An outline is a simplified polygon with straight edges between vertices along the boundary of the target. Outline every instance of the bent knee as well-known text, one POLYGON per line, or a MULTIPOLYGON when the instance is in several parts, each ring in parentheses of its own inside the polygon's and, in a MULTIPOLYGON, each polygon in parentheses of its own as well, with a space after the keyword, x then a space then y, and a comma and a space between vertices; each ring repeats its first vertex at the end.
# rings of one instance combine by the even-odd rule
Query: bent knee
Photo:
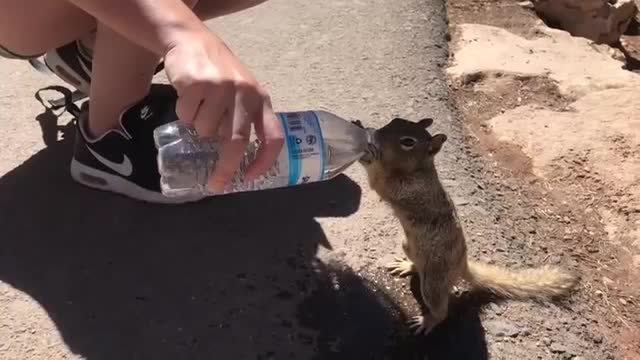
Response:
POLYGON ((79 38, 94 29, 96 25, 95 19, 88 14, 67 1, 57 0, 42 1, 38 0, 4 0, 0 6, 0 44, 13 53, 23 55, 38 54, 63 45, 79 38))

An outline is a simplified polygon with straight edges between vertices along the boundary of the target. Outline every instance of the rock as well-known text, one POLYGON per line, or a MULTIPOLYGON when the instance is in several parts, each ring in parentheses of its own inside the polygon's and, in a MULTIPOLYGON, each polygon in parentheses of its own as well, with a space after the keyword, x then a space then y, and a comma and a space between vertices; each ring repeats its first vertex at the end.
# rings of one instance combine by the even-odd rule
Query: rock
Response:
MULTIPOLYGON (((534 39, 527 39, 500 28, 478 24, 462 24, 457 26, 460 32, 457 51, 451 67, 446 72, 458 82, 469 76, 490 78, 497 71, 506 74, 526 74, 530 76, 544 76, 556 81, 561 94, 579 98, 593 91, 626 87, 632 87, 640 82, 638 75, 623 69, 620 61, 614 60, 608 52, 609 46, 595 44, 585 38, 573 37, 568 32, 542 27, 538 29, 546 36, 534 39)), ((528 112, 536 112, 540 110, 532 105, 524 105, 516 109, 526 108, 528 112)), ((637 94, 634 90, 626 89, 629 98, 637 94)), ((537 132, 551 130, 535 125, 537 132)), ((627 114, 620 114, 621 118, 627 119, 627 114)), ((584 115, 576 114, 580 119, 584 119, 584 115)), ((635 100, 625 99, 625 103, 635 100)), ((606 114, 610 115, 610 110, 606 109, 606 114)), ((489 124, 492 131, 494 124, 489 124)), ((570 116, 568 112, 562 116, 570 116)))
POLYGON ((550 348, 551 352, 558 354, 566 353, 567 351, 567 347, 560 343, 552 343, 549 348, 550 348))
POLYGON ((499 305, 495 303, 491 303, 489 306, 489 307, 496 315, 500 315, 504 312, 503 308, 499 305))
POLYGON ((625 299, 621 298, 619 300, 620 304, 624 306, 625 305, 627 305, 627 301, 625 299))
POLYGON ((584 37, 600 44, 612 44, 618 41, 638 12, 637 7, 634 0, 619 0, 612 4, 605 0, 537 0, 533 2, 535 9, 547 23, 552 23, 565 30, 574 36, 584 37))
POLYGON ((504 320, 491 320, 485 322, 484 326, 487 331, 492 334, 498 337, 515 337, 519 335, 521 331, 521 329, 517 327, 514 323, 504 320))
POLYGON ((612 287, 615 283, 613 280, 607 277, 602 277, 603 284, 608 287, 612 287))
POLYGON ((593 342, 597 344, 601 344, 603 342, 604 338, 602 335, 598 334, 597 334, 593 336, 593 342))
POLYGON ((554 255, 549 258, 549 263, 556 265, 561 263, 561 257, 557 255, 554 255))
POLYGON ((546 346, 550 346, 552 344, 552 340, 550 338, 546 337, 545 337, 541 339, 542 344, 544 344, 546 346))
POLYGON ((453 196, 453 199, 455 206, 461 206, 468 205, 470 202, 467 198, 455 196, 453 196))
POLYGON ((528 9, 533 10, 535 7, 532 1, 522 1, 518 2, 518 5, 526 9, 528 9))

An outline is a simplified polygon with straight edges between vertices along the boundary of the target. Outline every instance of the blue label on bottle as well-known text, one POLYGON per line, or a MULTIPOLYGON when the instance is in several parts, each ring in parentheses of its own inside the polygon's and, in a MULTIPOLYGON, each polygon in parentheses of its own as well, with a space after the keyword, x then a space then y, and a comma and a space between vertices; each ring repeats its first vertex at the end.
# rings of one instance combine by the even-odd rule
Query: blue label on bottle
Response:
POLYGON ((287 151, 288 166, 288 185, 295 185, 318 181, 324 179, 325 159, 325 149, 319 119, 316 113, 312 111, 306 112, 286 112, 277 114, 282 123, 286 142, 285 146, 287 151))

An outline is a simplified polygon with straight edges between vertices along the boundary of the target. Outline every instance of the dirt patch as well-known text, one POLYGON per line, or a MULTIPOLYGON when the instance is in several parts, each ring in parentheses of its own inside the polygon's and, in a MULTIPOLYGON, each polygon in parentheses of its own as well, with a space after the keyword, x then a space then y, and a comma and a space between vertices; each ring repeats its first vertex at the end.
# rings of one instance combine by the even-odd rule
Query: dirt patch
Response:
MULTIPOLYGON (((559 90, 559 83, 544 76, 511 74, 498 71, 469 72, 450 83, 451 93, 457 109, 467 126, 469 141, 484 161, 486 174, 499 195, 498 200, 511 209, 498 222, 514 227, 515 240, 524 237, 528 239, 525 246, 545 262, 565 264, 582 275, 582 289, 569 306, 580 317, 570 320, 565 332, 547 328, 549 336, 574 337, 589 340, 582 357, 597 359, 611 358, 640 359, 640 285, 633 269, 634 263, 640 261, 633 251, 634 241, 640 242, 640 234, 634 234, 633 227, 640 224, 639 207, 630 190, 640 185, 633 175, 639 149, 628 133, 602 135, 612 149, 605 149, 622 157, 613 159, 608 163, 629 166, 629 172, 617 171, 628 177, 630 181, 608 180, 612 169, 599 169, 594 163, 594 155, 586 145, 556 153, 543 174, 532 158, 530 149, 523 148, 522 142, 500 141, 492 130, 490 120, 518 108, 517 118, 528 126, 534 126, 526 120, 535 111, 548 111, 550 121, 530 130, 542 138, 529 137, 526 142, 533 144, 555 141, 555 117, 576 115, 579 94, 559 90), (625 236, 611 237, 622 232, 625 236), (586 330, 584 321, 589 324, 586 330)), ((532 25, 538 24, 535 14, 522 8, 512 1, 489 1, 457 0, 448 4, 454 44, 462 33, 455 28, 465 22, 497 26, 530 39, 541 34, 531 31, 532 25), (512 11, 506 17, 505 9, 512 11)), ((561 349, 553 349, 553 340, 541 338, 540 342, 548 347, 552 355, 547 358, 573 358, 561 349)), ((587 123, 575 122, 578 134, 587 123)), ((485 256, 494 256, 495 249, 484 249, 485 256)), ((537 316, 522 309, 522 316, 537 316)), ((606 160, 598 159, 598 164, 607 164, 606 160)))
MULTIPOLYGON (((570 307, 583 310, 578 312, 611 337, 618 337, 618 351, 629 359, 640 355, 635 341, 631 341, 640 325, 640 293, 630 269, 632 257, 618 248, 611 246, 607 229, 600 210, 611 208, 604 182, 592 173, 586 160, 577 154, 563 157, 556 166, 558 171, 544 178, 538 177, 534 173, 531 159, 517 145, 497 140, 487 123, 489 119, 514 108, 528 105, 543 106, 559 111, 571 111, 571 100, 560 95, 554 82, 545 78, 523 78, 503 75, 497 78, 489 78, 452 89, 458 109, 468 126, 471 142, 488 162, 488 172, 496 183, 500 183, 501 200, 511 203, 513 207, 521 208, 519 212, 509 214, 512 226, 524 227, 517 236, 529 237, 531 251, 542 257, 544 262, 558 263, 567 261, 571 268, 582 275, 582 288, 577 300, 570 307), (526 222, 518 221, 518 215, 527 218, 526 222)), ((607 352, 603 344, 601 349, 591 349, 590 355, 595 355, 598 351, 607 352)), ((600 339, 597 333, 578 336, 600 339)))
MULTIPOLYGON (((524 37, 528 39, 533 39, 544 35, 534 26, 541 21, 537 17, 534 12, 519 5, 517 1, 493 0, 477 0, 473 1, 450 1, 448 4, 448 10, 449 20, 451 24, 459 24, 470 23, 487 25, 508 28, 516 34, 524 37)), ((455 35, 456 28, 454 26, 451 33, 455 35)))
POLYGON ((567 110, 571 100, 561 95, 555 82, 545 77, 510 75, 499 73, 480 74, 472 79, 467 78, 464 85, 454 87, 455 100, 458 108, 463 114, 474 115, 464 117, 472 133, 476 136, 479 143, 483 144, 483 150, 490 157, 501 164, 505 165, 516 175, 524 177, 532 177, 531 159, 523 153, 519 147, 509 143, 496 140, 486 122, 490 119, 510 109, 529 104, 535 104, 562 111, 567 110))

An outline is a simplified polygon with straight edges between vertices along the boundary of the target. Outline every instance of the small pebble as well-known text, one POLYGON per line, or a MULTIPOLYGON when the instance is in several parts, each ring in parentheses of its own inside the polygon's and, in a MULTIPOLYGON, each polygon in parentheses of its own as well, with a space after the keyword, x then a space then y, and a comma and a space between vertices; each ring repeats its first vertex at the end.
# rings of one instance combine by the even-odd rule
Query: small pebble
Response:
POLYGON ((491 303, 490 308, 496 315, 502 315, 504 312, 503 308, 499 305, 494 303, 491 303))
POLYGON ((521 331, 515 324, 508 321, 500 320, 491 320, 485 322, 484 326, 487 331, 492 334, 498 337, 515 337, 519 335, 521 331))
POLYGON ((619 302, 623 305, 627 305, 627 301, 625 299, 621 298, 620 297, 619 302))
POLYGON ((602 335, 598 334, 597 334, 593 336, 593 342, 597 344, 601 344, 602 343, 604 339, 602 335))
POLYGON ((559 343, 552 343, 550 346, 550 348, 551 352, 556 353, 563 353, 567 352, 567 347, 559 343))

